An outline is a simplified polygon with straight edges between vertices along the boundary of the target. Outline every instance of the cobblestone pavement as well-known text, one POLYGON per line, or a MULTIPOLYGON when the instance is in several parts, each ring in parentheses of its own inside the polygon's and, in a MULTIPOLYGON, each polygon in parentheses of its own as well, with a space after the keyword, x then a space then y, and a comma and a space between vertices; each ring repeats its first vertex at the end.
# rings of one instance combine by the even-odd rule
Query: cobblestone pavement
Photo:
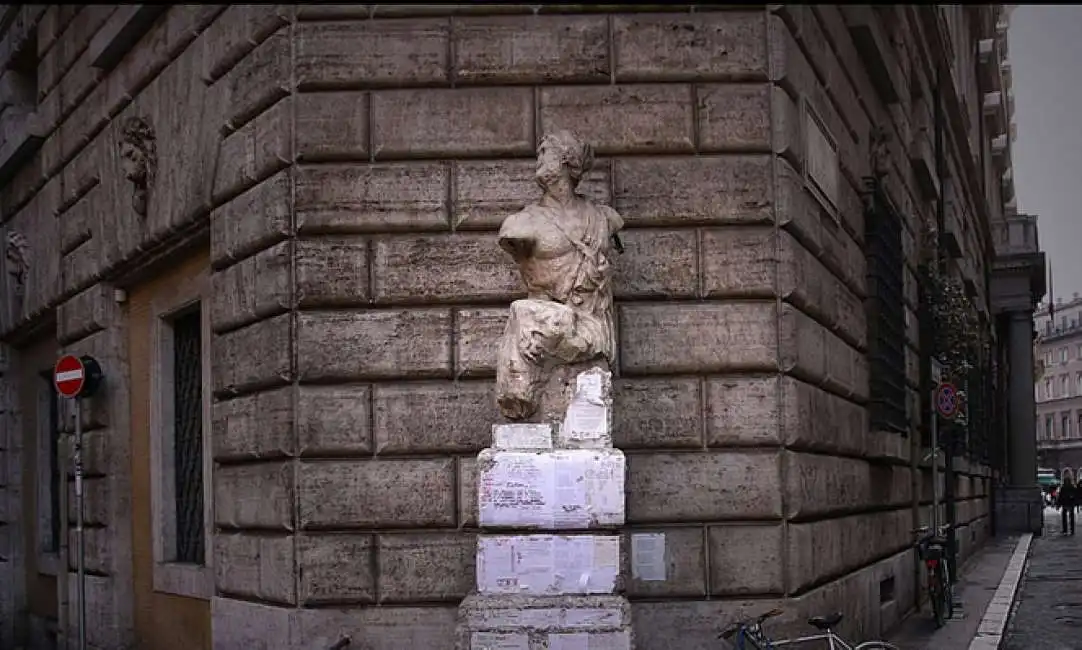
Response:
POLYGON ((1043 537, 1034 539, 1017 601, 1008 623, 1001 650, 1082 650, 1082 526, 1075 536, 1062 536, 1058 511, 1046 508, 1043 537))

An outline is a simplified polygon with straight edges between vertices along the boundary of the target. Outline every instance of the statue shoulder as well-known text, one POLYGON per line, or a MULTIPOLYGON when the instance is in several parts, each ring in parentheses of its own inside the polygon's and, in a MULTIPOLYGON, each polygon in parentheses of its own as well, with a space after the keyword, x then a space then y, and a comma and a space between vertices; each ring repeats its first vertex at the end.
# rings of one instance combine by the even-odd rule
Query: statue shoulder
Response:
POLYGON ((501 224, 499 232, 499 238, 530 238, 536 235, 536 220, 533 211, 534 206, 530 205, 521 210, 506 217, 501 224))
POLYGON ((609 206, 601 204, 597 205, 606 218, 609 225, 609 229, 611 233, 615 233, 621 230, 624 225, 624 221, 621 215, 616 210, 609 206))

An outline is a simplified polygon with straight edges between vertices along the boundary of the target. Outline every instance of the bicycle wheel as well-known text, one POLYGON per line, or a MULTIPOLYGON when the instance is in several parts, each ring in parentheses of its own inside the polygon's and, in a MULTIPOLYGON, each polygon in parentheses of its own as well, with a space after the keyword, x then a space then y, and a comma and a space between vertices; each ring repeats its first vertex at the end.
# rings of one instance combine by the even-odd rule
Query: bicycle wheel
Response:
POLYGON ((938 629, 945 625, 946 613, 944 609, 943 586, 940 577, 942 572, 937 568, 929 572, 928 579, 928 588, 935 624, 938 629))
POLYGON ((940 573, 939 582, 941 586, 941 591, 944 599, 943 608, 945 614, 945 618, 949 619, 953 618, 953 588, 946 565, 941 562, 939 565, 939 571, 940 573))
POLYGON ((878 641, 869 641, 856 646, 855 646, 853 650, 899 650, 898 647, 886 642, 878 641))

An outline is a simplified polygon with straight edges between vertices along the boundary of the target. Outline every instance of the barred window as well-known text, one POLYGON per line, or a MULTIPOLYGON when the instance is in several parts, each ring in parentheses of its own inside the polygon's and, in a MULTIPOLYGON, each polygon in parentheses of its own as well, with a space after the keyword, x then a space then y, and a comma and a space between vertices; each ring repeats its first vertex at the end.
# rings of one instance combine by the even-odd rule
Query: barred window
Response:
POLYGON ((869 188, 865 214, 865 224, 868 297, 867 301, 868 351, 870 378, 870 415, 873 428, 905 433, 908 429, 906 382, 906 322, 904 291, 904 260, 901 219, 877 183, 873 183, 869 188))
POLYGON ((172 320, 173 362, 172 372, 173 406, 173 458, 175 525, 175 562, 203 565, 205 553, 203 482, 203 392, 201 313, 197 306, 172 320))

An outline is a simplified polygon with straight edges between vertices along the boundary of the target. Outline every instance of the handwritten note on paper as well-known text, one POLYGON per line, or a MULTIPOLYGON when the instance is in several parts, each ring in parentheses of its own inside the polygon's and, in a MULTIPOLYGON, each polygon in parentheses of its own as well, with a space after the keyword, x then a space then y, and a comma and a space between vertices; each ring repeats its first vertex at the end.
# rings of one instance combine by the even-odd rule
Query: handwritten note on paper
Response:
POLYGON ((639 533, 631 535, 632 572, 633 578, 642 581, 666 581, 665 540, 665 533, 639 533))

